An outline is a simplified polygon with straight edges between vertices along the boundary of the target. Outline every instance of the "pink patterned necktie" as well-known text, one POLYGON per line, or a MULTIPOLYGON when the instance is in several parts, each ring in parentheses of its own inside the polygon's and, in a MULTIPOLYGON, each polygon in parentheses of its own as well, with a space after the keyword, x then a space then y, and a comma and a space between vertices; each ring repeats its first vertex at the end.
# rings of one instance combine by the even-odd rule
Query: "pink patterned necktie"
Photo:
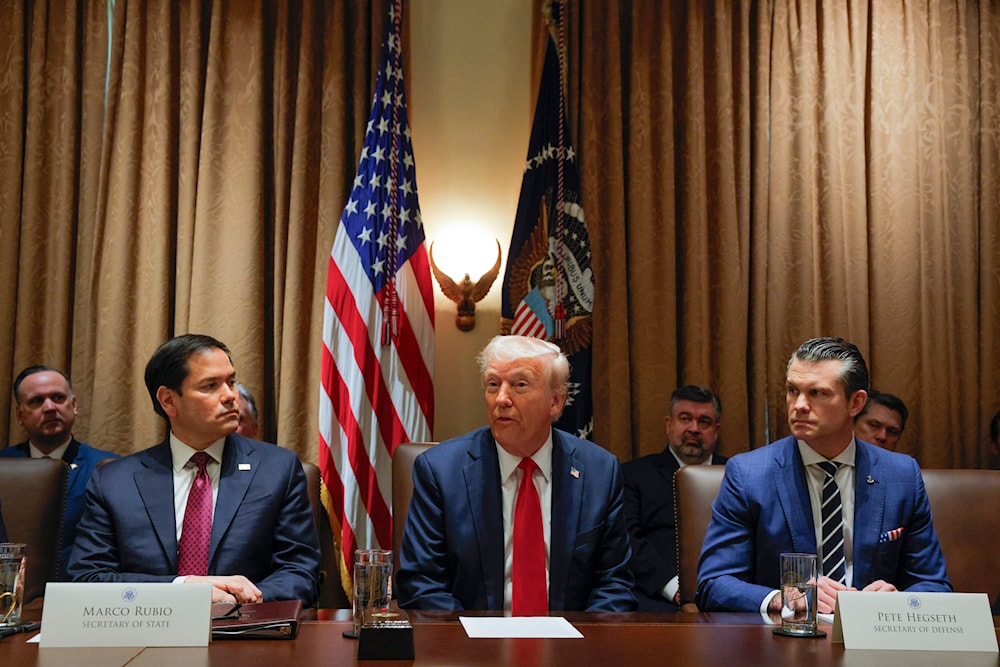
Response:
POLYGON ((215 460, 205 452, 197 452, 190 459, 198 468, 188 497, 178 549, 178 576, 195 575, 204 576, 208 575, 209 554, 212 526, 212 484, 206 468, 209 462, 215 460))
POLYGON ((515 503, 513 531, 512 606, 512 616, 542 616, 548 614, 544 537, 539 496, 533 482, 533 472, 538 469, 532 458, 524 458, 519 465, 523 473, 515 503))

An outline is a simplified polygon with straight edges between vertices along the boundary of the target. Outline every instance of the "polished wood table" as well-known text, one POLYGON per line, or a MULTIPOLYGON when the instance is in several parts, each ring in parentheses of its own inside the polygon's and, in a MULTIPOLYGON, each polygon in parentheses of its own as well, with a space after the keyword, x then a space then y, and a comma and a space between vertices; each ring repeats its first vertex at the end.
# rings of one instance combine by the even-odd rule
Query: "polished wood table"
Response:
MULTIPOLYGON (((415 662, 366 662, 362 665, 507 665, 521 667, 532 665, 568 665, 574 667, 594 665, 804 665, 819 667, 827 665, 947 665, 953 667, 1000 665, 997 654, 970 653, 898 652, 845 650, 842 644, 831 643, 827 625, 828 636, 812 640, 775 636, 771 627, 758 614, 602 614, 572 613, 564 615, 584 635, 583 639, 469 639, 454 613, 409 612, 414 629, 415 662)), ((215 640, 206 648, 41 649, 35 644, 25 643, 27 636, 19 635, 0 641, 0 665, 63 667, 67 665, 128 665, 132 667, 152 667, 182 665, 262 665, 269 667, 288 665, 356 665, 357 642, 342 636, 351 626, 349 610, 315 612, 315 620, 302 620, 296 640, 215 640)))

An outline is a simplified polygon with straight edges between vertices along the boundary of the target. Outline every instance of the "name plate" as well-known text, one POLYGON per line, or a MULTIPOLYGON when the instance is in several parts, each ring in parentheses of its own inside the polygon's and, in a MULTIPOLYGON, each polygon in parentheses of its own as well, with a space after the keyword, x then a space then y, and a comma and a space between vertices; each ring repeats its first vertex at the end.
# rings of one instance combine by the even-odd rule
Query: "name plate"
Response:
POLYGON ((47 583, 45 592, 40 647, 153 647, 208 646, 211 628, 212 585, 208 584, 140 583, 47 583))
POLYGON ((844 643, 847 649, 921 650, 930 651, 998 652, 998 645, 987 594, 983 593, 901 592, 886 593, 881 592, 842 591, 838 593, 831 641, 844 643))

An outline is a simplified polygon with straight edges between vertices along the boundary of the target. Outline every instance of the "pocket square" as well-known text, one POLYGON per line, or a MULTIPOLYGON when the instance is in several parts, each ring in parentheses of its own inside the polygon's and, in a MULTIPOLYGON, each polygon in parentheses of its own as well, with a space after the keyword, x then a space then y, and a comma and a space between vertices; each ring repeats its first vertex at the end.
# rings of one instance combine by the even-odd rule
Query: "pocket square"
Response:
POLYGON ((903 534, 904 530, 903 526, 895 529, 887 531, 881 534, 879 538, 879 544, 898 540, 903 534))

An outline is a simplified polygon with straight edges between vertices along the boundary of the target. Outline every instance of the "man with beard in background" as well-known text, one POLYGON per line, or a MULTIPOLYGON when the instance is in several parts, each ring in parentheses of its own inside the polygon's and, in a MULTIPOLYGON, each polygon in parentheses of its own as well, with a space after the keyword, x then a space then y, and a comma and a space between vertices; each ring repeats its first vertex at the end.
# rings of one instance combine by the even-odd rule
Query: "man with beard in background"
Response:
POLYGON ((685 465, 724 464, 727 458, 714 453, 718 440, 721 423, 721 403, 713 391, 701 386, 689 385, 678 389, 671 394, 670 413, 665 419, 665 429, 668 446, 660 453, 644 456, 623 465, 625 488, 624 507, 626 523, 632 543, 632 568, 636 581, 636 594, 640 611, 678 611, 679 593, 674 502, 674 474, 685 465))

